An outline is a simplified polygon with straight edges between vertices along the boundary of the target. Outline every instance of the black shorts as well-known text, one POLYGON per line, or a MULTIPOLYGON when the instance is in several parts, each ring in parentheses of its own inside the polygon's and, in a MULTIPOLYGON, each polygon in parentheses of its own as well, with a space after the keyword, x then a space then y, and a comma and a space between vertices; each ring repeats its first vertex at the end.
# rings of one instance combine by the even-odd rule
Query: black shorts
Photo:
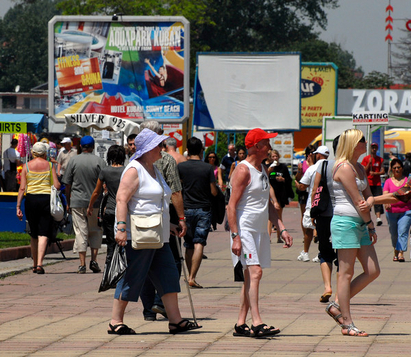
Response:
POLYGON ((308 197, 308 193, 307 191, 303 191, 297 190, 296 192, 298 196, 298 201, 300 205, 306 205, 308 197))
POLYGON ((25 203, 25 213, 30 229, 30 236, 36 240, 39 236, 51 237, 53 224, 54 220, 50 213, 50 194, 26 194, 25 203))

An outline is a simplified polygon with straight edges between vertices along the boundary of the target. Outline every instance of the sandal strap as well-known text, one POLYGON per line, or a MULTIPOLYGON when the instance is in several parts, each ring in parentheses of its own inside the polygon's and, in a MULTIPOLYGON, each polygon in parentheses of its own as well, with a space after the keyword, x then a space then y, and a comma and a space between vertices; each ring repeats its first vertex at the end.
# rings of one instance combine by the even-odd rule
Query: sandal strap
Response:
POLYGON ((357 335, 362 334, 367 332, 358 329, 355 325, 353 321, 352 323, 347 325, 343 324, 341 326, 342 329, 346 329, 349 336, 351 331, 355 333, 355 335, 357 335))

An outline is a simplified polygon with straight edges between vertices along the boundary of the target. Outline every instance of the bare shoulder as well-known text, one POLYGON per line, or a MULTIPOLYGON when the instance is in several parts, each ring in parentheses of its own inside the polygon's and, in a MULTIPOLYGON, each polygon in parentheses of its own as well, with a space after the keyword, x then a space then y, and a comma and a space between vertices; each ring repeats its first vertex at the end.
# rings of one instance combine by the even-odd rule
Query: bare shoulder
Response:
POLYGON ((231 181, 232 185, 245 183, 246 182, 248 183, 250 179, 251 175, 250 176, 250 171, 247 165, 243 164, 238 164, 236 168, 233 173, 233 175, 231 181))

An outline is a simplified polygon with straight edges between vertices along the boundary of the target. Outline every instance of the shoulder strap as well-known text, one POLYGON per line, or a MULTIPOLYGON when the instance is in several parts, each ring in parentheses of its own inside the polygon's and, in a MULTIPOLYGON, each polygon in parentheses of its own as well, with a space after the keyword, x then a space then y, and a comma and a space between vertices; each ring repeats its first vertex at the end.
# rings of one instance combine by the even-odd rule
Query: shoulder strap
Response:
POLYGON ((54 182, 53 183, 52 168, 52 164, 53 163, 49 162, 50 168, 50 186, 53 186, 54 182))
POLYGON ((355 169, 352 165, 352 164, 347 161, 346 161, 339 163, 335 169, 334 169, 332 177, 334 178, 335 174, 340 167, 344 164, 347 164, 353 171, 357 178, 359 178, 358 175, 357 171, 355 169))
POLYGON ((326 176, 328 164, 328 161, 326 160, 325 159, 323 163, 322 164, 322 168, 321 173, 322 179, 324 176, 326 181, 326 176))
POLYGON ((26 168, 28 174, 29 172, 28 163, 26 161, 26 168))
POLYGON ((154 169, 156 173, 156 177, 158 178, 158 182, 159 182, 162 188, 162 198, 161 209, 163 212, 164 202, 164 197, 165 193, 164 188, 162 181, 162 176, 158 169, 157 169, 155 165, 154 164, 154 169))

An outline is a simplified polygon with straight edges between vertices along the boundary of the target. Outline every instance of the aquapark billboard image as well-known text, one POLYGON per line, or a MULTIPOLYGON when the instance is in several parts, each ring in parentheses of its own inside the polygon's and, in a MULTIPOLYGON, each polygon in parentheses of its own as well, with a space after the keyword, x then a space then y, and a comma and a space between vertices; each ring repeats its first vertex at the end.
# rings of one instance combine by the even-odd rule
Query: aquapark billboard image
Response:
POLYGON ((100 16, 56 16, 49 23, 49 102, 50 116, 64 120, 64 115, 68 114, 89 113, 111 115, 121 118, 139 121, 153 119, 174 123, 182 122, 188 118, 189 100, 188 94, 189 78, 189 23, 184 17, 150 17, 118 16, 116 21, 112 17, 100 16))

